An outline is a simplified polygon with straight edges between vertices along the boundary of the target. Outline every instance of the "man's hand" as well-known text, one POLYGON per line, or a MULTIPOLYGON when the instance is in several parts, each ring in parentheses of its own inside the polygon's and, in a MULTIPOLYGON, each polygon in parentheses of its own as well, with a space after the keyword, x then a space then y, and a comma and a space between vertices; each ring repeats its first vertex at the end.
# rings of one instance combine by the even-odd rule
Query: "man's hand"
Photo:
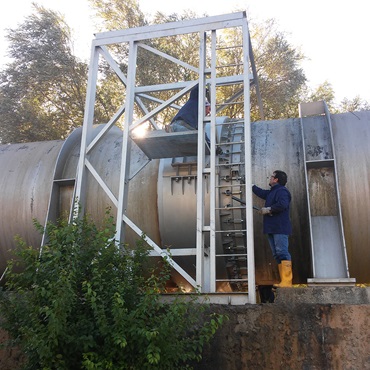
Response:
POLYGON ((259 213, 263 215, 270 214, 271 214, 271 207, 262 207, 259 211, 259 213))

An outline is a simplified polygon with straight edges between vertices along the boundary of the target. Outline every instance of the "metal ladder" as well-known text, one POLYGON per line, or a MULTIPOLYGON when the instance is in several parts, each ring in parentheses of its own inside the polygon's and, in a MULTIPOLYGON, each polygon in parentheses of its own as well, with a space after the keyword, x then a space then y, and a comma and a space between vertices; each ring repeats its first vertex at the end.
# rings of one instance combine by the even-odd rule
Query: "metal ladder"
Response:
POLYGON ((74 197, 75 185, 75 177, 67 178, 63 178, 63 170, 68 157, 73 148, 81 139, 81 129, 76 129, 69 136, 64 143, 60 151, 54 168, 52 185, 48 204, 48 208, 45 221, 45 225, 40 248, 40 256, 42 253, 43 247, 47 244, 48 238, 46 231, 47 224, 51 222, 56 223, 58 219, 63 215, 63 211, 69 212, 68 217, 72 217, 70 213, 73 208, 71 202, 74 197))
POLYGON ((224 153, 219 156, 219 161, 216 166, 218 170, 218 183, 216 186, 218 190, 219 207, 215 209, 220 221, 216 230, 220 237, 220 241, 222 244, 222 250, 216 257, 225 261, 228 275, 227 278, 216 278, 217 284, 221 285, 226 283, 235 291, 243 292, 248 290, 248 267, 247 234, 245 208, 245 162, 243 146, 245 142, 243 125, 244 121, 238 120, 230 120, 220 124, 221 128, 221 145, 224 153))
POLYGON ((355 285, 355 279, 351 279, 349 275, 347 256, 343 227, 334 145, 330 116, 325 100, 311 103, 301 103, 299 107, 305 167, 305 172, 309 219, 313 278, 308 279, 308 285, 355 285))
MULTIPOLYGON (((197 217, 197 245, 204 245, 205 234, 209 233, 209 250, 199 250, 197 261, 202 260, 203 271, 197 265, 197 281, 207 282, 203 274, 210 272, 209 291, 214 292, 225 288, 237 292, 247 292, 251 301, 255 301, 255 280, 254 257, 253 224, 252 206, 247 208, 244 204, 251 204, 251 141, 249 109, 249 92, 251 81, 255 75, 246 72, 249 68, 250 43, 249 34, 245 23, 244 38, 242 45, 243 57, 241 63, 244 73, 243 87, 236 95, 244 95, 244 101, 232 102, 230 104, 242 104, 244 115, 238 120, 232 120, 226 123, 216 123, 216 115, 231 102, 216 103, 216 99, 211 100, 210 135, 211 148, 210 153, 210 168, 205 168, 203 156, 204 146, 198 140, 198 187, 197 200, 198 204, 197 217), (210 210, 209 225, 205 225, 202 205, 204 194, 205 180, 209 173, 210 193, 210 210), (226 265, 227 277, 219 276, 217 269, 221 259, 226 265), (219 145, 224 153, 216 157, 216 149, 219 145), (216 139, 219 132, 219 140, 216 139)), ((212 31, 211 38, 211 66, 208 77, 210 84, 210 97, 216 97, 216 86, 217 72, 216 57, 217 45, 216 31, 212 31)), ((199 140, 203 140, 204 125, 207 118, 200 111, 199 118, 203 123, 203 127, 199 129, 199 140)), ((252 72, 256 71, 252 61, 252 72)))

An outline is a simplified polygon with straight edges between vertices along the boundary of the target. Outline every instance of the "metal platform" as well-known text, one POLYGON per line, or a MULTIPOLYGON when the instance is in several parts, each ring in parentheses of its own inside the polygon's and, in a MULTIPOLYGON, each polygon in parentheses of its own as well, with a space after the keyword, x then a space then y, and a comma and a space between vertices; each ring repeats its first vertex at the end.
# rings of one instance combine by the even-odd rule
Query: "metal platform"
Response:
MULTIPOLYGON (((198 131, 173 132, 169 133, 163 130, 156 130, 154 131, 149 131, 143 136, 136 136, 132 135, 132 139, 145 154, 150 159, 172 158, 176 157, 197 156, 198 131)), ((210 154, 208 149, 206 146, 206 154, 210 154)))

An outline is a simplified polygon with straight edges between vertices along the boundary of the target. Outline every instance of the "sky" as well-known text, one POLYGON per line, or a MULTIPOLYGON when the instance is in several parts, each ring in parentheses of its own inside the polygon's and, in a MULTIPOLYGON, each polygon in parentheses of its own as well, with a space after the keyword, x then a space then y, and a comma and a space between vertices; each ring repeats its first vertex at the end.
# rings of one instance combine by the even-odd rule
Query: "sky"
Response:
MULTIPOLYGON (((326 80, 333 86, 337 104, 344 98, 352 99, 357 96, 370 103, 370 49, 368 45, 368 39, 370 35, 370 24, 369 20, 370 0, 312 0, 308 1, 290 0, 229 0, 225 1, 209 0, 192 0, 180 1, 158 0, 139 0, 141 9, 149 16, 157 11, 168 13, 179 13, 189 9, 202 16, 206 13, 210 15, 220 15, 242 10, 246 10, 249 18, 261 22, 271 18, 275 19, 278 30, 284 32, 291 45, 301 50, 307 59, 302 65, 311 88, 315 88, 326 80)), ((76 55, 88 62, 90 51, 91 40, 98 31, 94 21, 93 13, 89 8, 87 0, 34 0, 34 2, 61 13, 73 31, 76 55)), ((8 28, 17 28, 32 11, 32 0, 10 0, 0 13, 0 69, 3 69, 7 61, 6 56, 7 45, 5 35, 8 28)))

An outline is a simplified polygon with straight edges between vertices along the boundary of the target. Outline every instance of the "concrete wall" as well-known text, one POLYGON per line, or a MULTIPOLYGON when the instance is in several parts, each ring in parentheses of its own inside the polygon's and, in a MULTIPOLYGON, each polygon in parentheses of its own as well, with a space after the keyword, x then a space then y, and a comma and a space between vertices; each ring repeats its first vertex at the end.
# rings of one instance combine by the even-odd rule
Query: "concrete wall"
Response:
POLYGON ((213 306, 213 310, 227 314, 230 319, 217 334, 210 348, 205 351, 203 361, 195 368, 201 370, 224 370, 269 369, 294 370, 299 369, 316 370, 346 369, 357 370, 370 369, 370 298, 369 290, 364 288, 349 288, 303 288, 281 289, 275 302, 255 305, 239 306, 213 306))
MULTIPOLYGON (((212 305, 210 310, 229 315, 229 320, 217 333, 210 346, 205 349, 202 362, 195 365, 194 370, 298 370, 363 370, 370 369, 370 289, 355 287, 316 287, 312 288, 287 288, 279 290, 274 303, 268 303, 242 306, 212 305)), ((16 369, 21 359, 21 354, 14 350, 0 349, 0 370, 16 369)), ((0 344, 7 339, 6 333, 0 331, 0 344)))

